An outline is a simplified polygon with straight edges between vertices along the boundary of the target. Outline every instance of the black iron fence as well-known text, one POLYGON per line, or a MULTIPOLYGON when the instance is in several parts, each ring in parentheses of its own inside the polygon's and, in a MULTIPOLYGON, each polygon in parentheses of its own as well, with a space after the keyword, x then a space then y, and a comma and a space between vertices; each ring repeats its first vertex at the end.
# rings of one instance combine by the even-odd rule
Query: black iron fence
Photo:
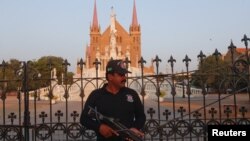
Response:
MULTIPOLYGON (((157 55, 154 60, 156 71, 155 75, 144 75, 143 68, 145 62, 142 57, 139 62, 141 69, 141 76, 133 77, 128 77, 127 86, 136 89, 142 100, 147 118, 144 129, 145 135, 144 140, 203 140, 207 140, 207 125, 250 125, 249 113, 250 107, 249 74, 249 64, 248 51, 245 59, 235 59, 233 56, 234 52, 232 51, 231 58, 232 62, 229 68, 230 72, 225 75, 221 73, 211 73, 202 68, 203 63, 205 56, 202 52, 197 56, 200 58, 200 69, 194 72, 189 70, 189 64, 191 60, 186 55, 183 61, 186 67, 186 71, 180 74, 174 74, 174 67, 175 59, 171 56, 168 61, 171 67, 171 74, 160 74, 158 68, 161 61, 157 55), (194 81, 199 82, 198 93, 192 91, 194 81), (211 78, 215 79, 213 90, 209 89, 208 84, 211 78), (184 91, 177 91, 178 87, 184 91), (166 95, 162 95, 164 89, 166 95), (164 88, 162 86, 169 86, 164 88)), ((4 60, 1 66, 3 76, 0 80, 0 92, 1 96, 0 109, 0 141, 30 141, 75 141, 79 140, 84 141, 88 141, 95 140, 96 136, 94 132, 80 125, 79 120, 79 116, 83 108, 85 99, 92 90, 100 87, 107 81, 102 77, 98 77, 98 63, 96 63, 96 77, 92 78, 83 77, 83 68, 84 62, 81 60, 78 64, 81 70, 79 77, 75 78, 72 84, 63 83, 59 85, 54 78, 47 79, 51 82, 46 88, 39 85, 39 81, 45 78, 35 77, 29 78, 30 74, 29 62, 23 62, 19 79, 11 80, 5 77, 5 68, 6 66, 4 60), (21 85, 13 93, 7 90, 9 84, 14 81, 21 85), (38 84, 37 90, 29 90, 30 82, 38 84)), ((220 53, 216 50, 213 55, 216 60, 217 64, 220 53)), ((65 69, 65 77, 67 77, 67 69, 68 63, 66 59, 64 63, 65 69)), ((31 70, 34 72, 32 76, 38 76, 39 73, 35 70, 31 70)), ((233 43, 228 48, 234 50, 233 43)), ((223 69, 218 65, 216 65, 217 70, 223 69)))

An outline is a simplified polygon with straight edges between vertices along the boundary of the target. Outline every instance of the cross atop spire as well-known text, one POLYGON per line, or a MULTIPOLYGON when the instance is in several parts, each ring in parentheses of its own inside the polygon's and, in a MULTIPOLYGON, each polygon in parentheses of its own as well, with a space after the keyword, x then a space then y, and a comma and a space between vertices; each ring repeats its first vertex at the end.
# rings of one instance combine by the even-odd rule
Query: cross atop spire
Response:
POLYGON ((134 1, 133 11, 132 20, 132 26, 138 26, 138 22, 137 17, 136 7, 135 0, 134 1))
POLYGON ((116 14, 115 13, 113 5, 111 8, 111 17, 114 17, 115 19, 116 14))
POLYGON ((94 7, 94 12, 92 24, 92 29, 94 27, 98 27, 98 22, 97 13, 96 4, 96 0, 95 0, 94 7))

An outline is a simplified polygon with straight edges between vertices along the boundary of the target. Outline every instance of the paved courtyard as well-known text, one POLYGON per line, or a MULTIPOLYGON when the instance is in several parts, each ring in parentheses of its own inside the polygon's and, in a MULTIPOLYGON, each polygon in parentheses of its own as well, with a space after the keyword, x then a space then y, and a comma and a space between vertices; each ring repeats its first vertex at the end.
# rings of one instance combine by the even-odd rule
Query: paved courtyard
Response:
MULTIPOLYGON (((8 96, 5 102, 5 116, 8 117, 8 115, 12 112, 14 112, 17 116, 18 114, 19 107, 18 105, 18 101, 16 97, 17 96, 8 96)), ((246 117, 250 118, 250 103, 249 96, 246 94, 239 94, 236 96, 237 102, 236 100, 237 109, 243 106, 247 109, 246 117)), ((218 111, 219 106, 217 100, 218 102, 218 95, 212 94, 206 96, 206 101, 205 99, 206 104, 206 108, 207 112, 213 107, 218 111)), ((194 98, 190 98, 190 104, 191 112, 196 110, 198 109, 202 114, 203 110, 203 97, 192 97, 194 98)), ((50 110, 49 101, 41 100, 43 101, 37 101, 36 108, 37 106, 36 117, 40 116, 39 115, 42 111, 46 112, 48 116, 47 120, 49 120, 49 112, 50 110)), ((69 112, 68 116, 70 121, 72 121, 73 117, 72 119, 70 115, 73 111, 78 111, 76 112, 80 114, 82 110, 81 101, 69 101, 68 104, 68 112, 69 112)), ((225 116, 224 111, 226 105, 232 106, 230 107, 233 108, 234 102, 234 97, 229 95, 224 94, 222 95, 221 96, 221 105, 223 116, 225 116)), ((184 107, 186 110, 186 114, 188 111, 188 98, 177 98, 176 96, 175 101, 175 106, 176 112, 180 107, 184 107)), ((52 105, 52 116, 54 117, 55 113, 59 110, 66 114, 66 106, 65 102, 61 102, 59 101, 52 105)), ((161 113, 166 109, 168 109, 171 113, 173 110, 173 98, 169 98, 164 100, 164 101, 160 103, 161 109, 161 113)), ((146 113, 149 108, 154 108, 156 113, 154 116, 157 116, 157 107, 158 105, 156 101, 150 100, 145 100, 145 109, 146 113)), ((34 102, 32 99, 29 104, 31 116, 31 122, 33 118, 34 120, 34 102)), ((2 123, 3 117, 3 102, 1 99, 0 104, 0 123, 2 123)), ((21 109, 21 116, 23 116, 24 108, 24 101, 21 101, 22 108, 21 109)), ((6 119, 7 124, 11 120, 7 119, 6 119)), ((65 116, 64 114, 61 121, 63 121, 65 116)), ((237 113, 238 116, 241 117, 240 113, 237 113)), ((58 119, 57 118, 53 118, 53 121, 58 119)), ((75 119, 79 121, 79 118, 75 119)), ((234 109, 233 112, 234 114, 234 109)))

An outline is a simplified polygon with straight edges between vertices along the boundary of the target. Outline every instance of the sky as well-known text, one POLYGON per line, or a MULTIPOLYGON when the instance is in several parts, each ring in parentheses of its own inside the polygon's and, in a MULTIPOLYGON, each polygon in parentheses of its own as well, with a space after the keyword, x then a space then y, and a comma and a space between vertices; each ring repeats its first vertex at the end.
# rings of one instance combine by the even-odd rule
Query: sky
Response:
MULTIPOLYGON (((226 52, 232 40, 235 46, 245 48, 244 43, 240 41, 245 33, 250 38, 250 0, 136 0, 136 8, 138 21, 141 27, 141 40, 142 56, 148 62, 144 65, 149 67, 151 59, 158 55, 162 61, 159 68, 161 72, 170 73, 170 65, 168 62, 171 54, 176 61, 174 65, 174 72, 186 71, 186 67, 182 60, 187 56, 192 60, 189 63, 189 70, 193 70, 197 69, 198 61, 197 55, 202 51, 207 56, 213 54, 216 48, 222 54, 226 52)), ((36 60, 43 56, 57 56, 68 60, 71 65, 69 71, 75 72, 76 65, 78 59, 84 58, 86 45, 89 44, 89 30, 93 16, 94 0, 0 0, 0 61, 8 61, 13 58, 21 61, 36 60)), ((116 18, 123 27, 128 31, 130 25, 132 20, 133 0, 96 0, 98 19, 102 33, 109 26, 111 7, 113 7, 116 14, 116 18)))

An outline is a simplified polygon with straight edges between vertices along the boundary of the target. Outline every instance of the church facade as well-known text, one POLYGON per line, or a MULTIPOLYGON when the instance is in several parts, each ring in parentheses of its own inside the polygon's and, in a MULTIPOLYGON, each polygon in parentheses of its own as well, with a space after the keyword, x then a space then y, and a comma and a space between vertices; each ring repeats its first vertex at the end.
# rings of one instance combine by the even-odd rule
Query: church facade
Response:
MULTIPOLYGON (((128 65, 128 69, 132 72, 131 76, 136 76, 140 75, 141 71, 141 65, 137 62, 140 61, 142 56, 141 53, 141 28, 137 18, 136 5, 134 0, 132 15, 132 19, 131 24, 128 31, 124 29, 124 27, 120 24, 116 18, 116 15, 112 6, 111 10, 110 19, 110 23, 108 27, 102 33, 98 20, 96 4, 96 0, 94 3, 93 18, 90 28, 90 43, 86 46, 85 53, 85 58, 84 60, 85 64, 83 74, 86 77, 91 77, 96 76, 96 65, 98 65, 98 76, 105 76, 105 69, 107 62, 111 59, 120 59, 129 61, 128 65)), ((154 74, 154 69, 152 62, 150 67, 144 67, 144 74, 154 74)), ((79 67, 77 69, 77 74, 81 73, 79 67)))

